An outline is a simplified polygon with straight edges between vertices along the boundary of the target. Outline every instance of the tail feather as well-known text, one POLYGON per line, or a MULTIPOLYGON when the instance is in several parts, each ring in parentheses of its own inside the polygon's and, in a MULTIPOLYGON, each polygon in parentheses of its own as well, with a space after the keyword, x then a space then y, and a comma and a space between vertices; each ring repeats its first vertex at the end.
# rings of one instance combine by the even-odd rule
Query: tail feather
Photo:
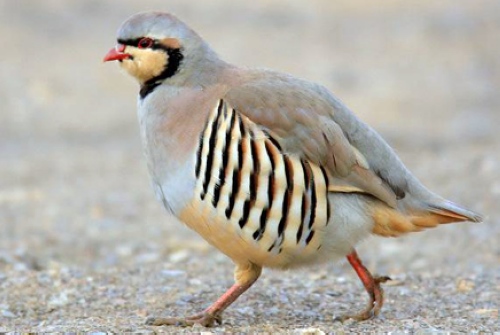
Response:
POLYGON ((467 209, 463 208, 456 204, 447 200, 443 200, 439 205, 428 205, 428 209, 430 212, 448 219, 452 221, 449 223, 454 222, 468 221, 473 222, 482 222, 484 218, 480 214, 467 209))
POLYGON ((373 207, 372 217, 374 221, 373 233, 378 235, 395 237, 407 233, 420 231, 424 229, 436 227, 440 224, 468 221, 475 222, 481 222, 483 217, 479 214, 463 208, 447 200, 442 200, 435 204, 428 204, 417 209, 413 208, 408 210, 406 214, 379 203, 373 207))

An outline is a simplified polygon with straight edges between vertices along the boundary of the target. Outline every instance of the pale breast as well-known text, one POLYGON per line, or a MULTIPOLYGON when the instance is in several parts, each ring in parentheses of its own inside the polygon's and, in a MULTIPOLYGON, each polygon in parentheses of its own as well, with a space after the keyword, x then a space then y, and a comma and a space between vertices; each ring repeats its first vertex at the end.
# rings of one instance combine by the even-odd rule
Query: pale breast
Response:
POLYGON ((328 176, 321 167, 296 157, 283 154, 279 143, 250 120, 227 105, 224 101, 220 100, 209 116, 200 137, 198 149, 194 154, 194 174, 196 182, 192 201, 182 210, 179 216, 185 223, 204 237, 209 242, 236 261, 249 261, 264 266, 283 267, 315 258, 321 246, 330 217, 330 206, 327 194, 328 176))

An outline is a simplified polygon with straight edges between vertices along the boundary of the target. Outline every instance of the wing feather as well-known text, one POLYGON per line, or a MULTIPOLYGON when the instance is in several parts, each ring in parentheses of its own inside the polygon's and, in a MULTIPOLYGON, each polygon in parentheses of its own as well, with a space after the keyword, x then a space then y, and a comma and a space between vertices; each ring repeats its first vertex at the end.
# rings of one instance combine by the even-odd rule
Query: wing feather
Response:
POLYGON ((390 185, 386 182, 372 169, 365 155, 351 143, 343 128, 334 120, 335 107, 324 95, 324 91, 317 85, 288 76, 269 72, 269 76, 263 75, 259 78, 247 82, 228 91, 224 99, 234 108, 247 117, 277 140, 285 153, 303 158, 324 167, 333 180, 341 180, 341 185, 328 187, 332 191, 337 190, 344 192, 348 191, 369 193, 392 207, 396 207, 397 197, 390 185))

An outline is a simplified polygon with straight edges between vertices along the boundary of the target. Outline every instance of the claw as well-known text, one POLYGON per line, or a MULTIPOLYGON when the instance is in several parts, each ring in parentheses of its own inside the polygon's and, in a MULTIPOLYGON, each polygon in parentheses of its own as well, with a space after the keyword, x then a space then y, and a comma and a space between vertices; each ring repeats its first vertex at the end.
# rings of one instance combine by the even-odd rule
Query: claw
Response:
POLYGON ((380 284, 392 279, 387 276, 379 276, 373 277, 367 269, 362 264, 354 250, 352 253, 348 255, 348 259, 351 264, 363 283, 364 286, 370 297, 369 302, 367 307, 359 313, 350 316, 350 314, 334 318, 334 321, 338 321, 343 322, 348 319, 352 319, 356 321, 362 321, 372 319, 378 316, 383 305, 383 290, 380 284))

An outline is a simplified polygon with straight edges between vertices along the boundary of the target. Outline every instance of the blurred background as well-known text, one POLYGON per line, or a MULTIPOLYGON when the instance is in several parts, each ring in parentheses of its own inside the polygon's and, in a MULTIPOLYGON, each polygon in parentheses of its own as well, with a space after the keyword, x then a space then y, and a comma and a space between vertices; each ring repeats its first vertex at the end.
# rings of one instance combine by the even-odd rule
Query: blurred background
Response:
MULTIPOLYGON (((500 2, 487 0, 465 1, 384 1, 384 5, 367 0, 301 0, 207 1, 165 0, 131 1, 0 0, 0 38, 2 45, 0 59, 0 286, 0 325, 19 322, 33 325, 45 308, 22 304, 30 285, 15 284, 18 278, 32 278, 33 273, 69 268, 87 276, 117 271, 122 279, 137 269, 152 269, 140 274, 143 278, 170 267, 184 271, 187 266, 202 274, 217 267, 218 285, 231 283, 232 263, 166 213, 153 196, 141 150, 135 107, 138 86, 115 65, 102 63, 103 55, 116 44, 115 34, 122 21, 138 11, 154 9, 173 12, 202 35, 225 60, 242 66, 271 68, 325 84, 361 118, 382 134, 425 185, 443 196, 486 215, 484 224, 455 224, 397 239, 372 238, 358 249, 370 269, 395 276, 457 274, 485 279, 497 293, 500 287, 500 2), (23 322, 16 318, 21 315, 28 316, 23 322)), ((350 268, 332 264, 320 269, 351 278, 350 268)), ((52 291, 43 295, 47 299, 61 297, 52 291)), ((43 284, 36 291, 45 294, 43 284)))

